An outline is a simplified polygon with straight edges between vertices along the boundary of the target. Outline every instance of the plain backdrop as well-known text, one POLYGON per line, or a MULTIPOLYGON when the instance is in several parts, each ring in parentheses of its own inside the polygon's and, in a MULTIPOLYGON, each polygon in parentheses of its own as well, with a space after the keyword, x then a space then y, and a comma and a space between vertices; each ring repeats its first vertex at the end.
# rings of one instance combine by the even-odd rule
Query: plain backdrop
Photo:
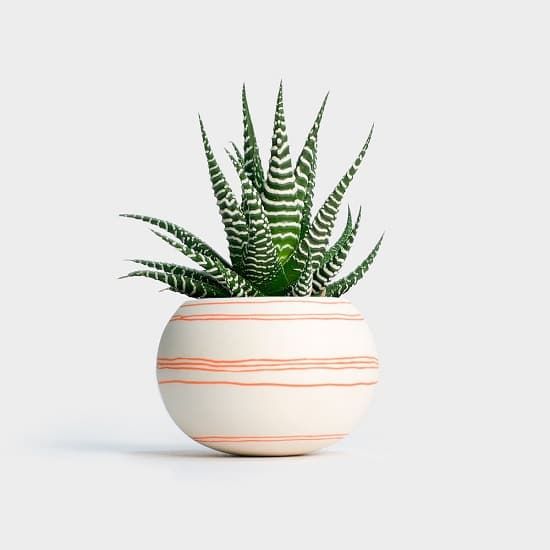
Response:
POLYGON ((4 0, 0 5, 0 117, 2 378, 0 383, 2 547, 7 549, 240 548, 423 548, 428 549, 549 548, 549 260, 549 150, 548 7, 544 1, 450 1, 309 2, 48 1, 4 0), (348 295, 368 318, 382 357, 382 380, 364 423, 345 441, 315 456, 272 460, 233 458, 201 449, 180 432, 165 413, 155 383, 154 360, 161 329, 182 298, 149 281, 116 280, 130 268, 123 258, 178 258, 139 223, 116 217, 119 212, 141 212, 179 222, 225 252, 224 236, 208 180, 197 121, 200 110, 223 169, 232 174, 222 151, 230 140, 241 140, 240 87, 246 81, 263 155, 268 153, 276 88, 283 77, 291 152, 298 152, 326 90, 331 92, 320 136, 316 205, 325 197, 354 158, 373 121, 377 124, 368 156, 346 197, 355 212, 363 204, 364 222, 348 267, 361 260, 383 230, 387 237, 371 273, 348 295))

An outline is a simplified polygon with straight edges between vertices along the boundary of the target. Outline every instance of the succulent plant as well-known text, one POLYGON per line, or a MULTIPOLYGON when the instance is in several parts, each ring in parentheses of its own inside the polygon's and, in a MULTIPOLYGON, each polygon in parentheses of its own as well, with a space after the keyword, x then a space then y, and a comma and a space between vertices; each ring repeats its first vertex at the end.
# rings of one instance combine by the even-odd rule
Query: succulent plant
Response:
POLYGON ((324 99, 294 167, 290 155, 283 104, 282 82, 278 92, 269 165, 266 174, 262 165, 244 85, 242 92, 244 142, 242 152, 233 142, 231 150, 226 151, 237 173, 242 190, 240 201, 234 193, 213 154, 202 120, 198 117, 211 182, 227 238, 230 262, 224 258, 203 241, 182 227, 170 222, 144 215, 126 214, 121 216, 146 222, 163 231, 152 230, 155 234, 200 266, 201 270, 165 262, 138 259, 130 260, 145 268, 130 273, 125 277, 145 277, 165 283, 170 290, 196 298, 242 296, 339 296, 346 292, 366 274, 381 246, 383 235, 365 259, 347 276, 334 280, 342 267, 357 234, 361 216, 360 209, 354 222, 348 206, 347 223, 340 237, 329 247, 329 241, 342 200, 366 153, 373 131, 372 127, 356 159, 326 199, 316 214, 312 214, 317 158, 317 137, 328 95, 324 99))

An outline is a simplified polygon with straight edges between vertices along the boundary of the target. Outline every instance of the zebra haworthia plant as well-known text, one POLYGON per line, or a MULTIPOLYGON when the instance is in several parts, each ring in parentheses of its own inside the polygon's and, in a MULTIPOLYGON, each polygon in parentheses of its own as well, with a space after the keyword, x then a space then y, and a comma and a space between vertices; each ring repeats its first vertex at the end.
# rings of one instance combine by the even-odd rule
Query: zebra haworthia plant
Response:
POLYGON ((234 144, 226 151, 236 171, 242 188, 241 200, 234 194, 213 153, 202 120, 198 117, 211 182, 227 238, 230 261, 225 259, 203 241, 185 229, 170 222, 144 215, 126 214, 122 216, 143 221, 164 232, 152 231, 197 264, 200 270, 166 262, 136 259, 131 261, 143 267, 125 277, 145 277, 165 283, 170 290, 196 298, 242 296, 339 296, 346 292, 366 274, 381 247, 382 237, 364 260, 347 276, 334 281, 344 263, 357 234, 361 216, 360 210, 354 222, 348 206, 347 223, 340 237, 329 247, 329 241, 342 200, 366 153, 372 134, 372 128, 356 159, 313 217, 312 208, 317 160, 317 137, 327 98, 323 101, 301 152, 293 167, 287 136, 281 83, 278 92, 270 158, 266 173, 263 169, 244 85, 242 92, 244 143, 242 151, 234 144))

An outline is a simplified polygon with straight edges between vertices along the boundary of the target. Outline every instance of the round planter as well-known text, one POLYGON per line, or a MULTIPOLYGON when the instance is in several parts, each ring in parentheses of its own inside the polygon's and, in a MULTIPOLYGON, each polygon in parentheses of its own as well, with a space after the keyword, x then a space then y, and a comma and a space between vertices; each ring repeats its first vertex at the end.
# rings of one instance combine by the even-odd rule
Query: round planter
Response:
POLYGON ((372 336, 363 317, 349 301, 338 298, 261 297, 252 298, 203 299, 185 302, 173 315, 163 333, 158 352, 157 377, 164 404, 176 424, 189 436, 205 446, 231 454, 262 456, 293 455, 308 453, 329 445, 345 437, 364 413, 378 378, 378 361, 372 336))

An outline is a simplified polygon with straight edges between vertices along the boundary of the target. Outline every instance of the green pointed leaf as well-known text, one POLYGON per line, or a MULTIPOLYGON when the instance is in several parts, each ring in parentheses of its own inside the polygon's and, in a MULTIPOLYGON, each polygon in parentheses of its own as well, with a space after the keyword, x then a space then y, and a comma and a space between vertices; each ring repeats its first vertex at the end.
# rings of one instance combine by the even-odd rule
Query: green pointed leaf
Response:
POLYGON ((218 260, 225 266, 230 267, 228 262, 212 248, 192 233, 177 225, 167 221, 148 216, 132 214, 122 214, 119 216, 146 222, 163 230, 177 238, 180 241, 187 246, 191 247, 196 251, 218 260))
POLYGON ((324 99, 313 124, 310 130, 303 148, 298 159, 294 173, 297 189, 297 198, 298 206, 302 212, 301 220, 300 239, 305 235, 309 227, 313 198, 317 160, 317 151, 318 133, 328 96, 328 92, 324 99))
POLYGON ((345 277, 333 283, 329 284, 326 288, 326 296, 337 297, 345 293, 361 279, 366 274, 374 260, 380 248, 384 236, 383 234, 369 255, 357 268, 345 277))
POLYGON ((234 142, 231 142, 231 145, 234 151, 235 155, 241 165, 242 163, 243 165, 244 159, 243 155, 237 146, 234 142))
MULTIPOLYGON (((229 149, 225 149, 226 154, 231 161, 238 176, 242 186, 243 177, 248 179, 244 171, 244 166, 242 161, 237 154, 233 154, 229 149)), ((245 221, 245 234, 246 232, 246 218, 245 221)), ((246 239, 246 235, 243 240, 243 244, 246 239)), ((242 204, 240 208, 242 215, 242 204)), ((243 217, 244 220, 244 214, 243 217)))
POLYGON ((263 290, 274 292, 279 284, 289 284, 286 279, 273 242, 268 220, 262 205, 259 193, 251 183, 238 159, 228 151, 226 151, 239 175, 242 187, 242 209, 247 223, 247 240, 243 248, 243 260, 245 265, 244 274, 251 282, 257 285, 263 290), (273 281, 276 285, 272 286, 273 281))
POLYGON ((213 153, 201 118, 199 117, 202 139, 209 170, 210 178, 225 231, 228 244, 231 261, 233 265, 241 267, 242 262, 242 248, 246 235, 246 224, 238 203, 213 153))
POLYGON ((262 190, 261 198, 264 209, 268 219, 274 244, 281 262, 285 261, 295 249, 299 240, 301 224, 301 211, 297 199, 297 190, 291 158, 286 129, 283 100, 283 90, 281 81, 278 94, 275 114, 270 161, 267 177, 262 190))
POLYGON ((182 275, 189 278, 203 282, 211 286, 217 287, 222 291, 225 289, 210 275, 206 271, 201 271, 182 265, 171 263, 152 260, 136 259, 131 259, 130 261, 144 266, 157 271, 162 271, 169 274, 182 275))
POLYGON ((312 294, 313 286, 312 287, 314 273, 313 272, 312 259, 310 253, 308 255, 305 266, 298 279, 295 284, 291 288, 290 294, 294 296, 309 296, 312 294))
POLYGON ((231 269, 227 267, 217 258, 208 256, 184 244, 153 230, 153 232, 163 240, 181 252, 200 266, 219 283, 229 290, 231 296, 254 296, 258 295, 258 290, 245 279, 231 269))
POLYGON ((262 294, 256 287, 251 284, 244 278, 234 271, 225 267, 217 260, 217 268, 224 280, 224 285, 228 290, 231 296, 238 297, 250 297, 262 295, 262 294))
POLYGON ((281 271, 281 267, 277 253, 273 243, 272 236, 268 220, 263 208, 259 193, 249 180, 242 169, 240 173, 243 189, 243 208, 247 223, 248 237, 243 254, 245 266, 245 277, 255 284, 260 285, 267 283, 281 271))
POLYGON ((354 162, 322 205, 314 219, 307 233, 301 242, 294 257, 295 262, 300 269, 305 265, 306 257, 305 242, 309 246, 312 256, 313 270, 317 269, 324 255, 338 212, 341 203, 345 193, 358 169, 365 155, 369 145, 374 127, 372 127, 367 139, 354 162))
POLYGON ((214 286, 194 277, 175 273, 170 273, 162 271, 139 270, 130 273, 124 277, 145 277, 168 284, 170 290, 195 298, 218 297, 225 297, 229 296, 228 291, 220 286, 214 286))
POLYGON ((351 224, 351 215, 348 208, 348 219, 344 231, 338 240, 325 254, 313 277, 313 288, 315 294, 322 294, 325 288, 329 283, 338 273, 342 267, 346 259, 357 234, 361 218, 361 208, 359 211, 355 224, 351 224))
POLYGON ((262 188, 264 181, 264 174, 262 166, 258 147, 247 98, 245 85, 243 83, 242 94, 243 124, 244 130, 244 146, 243 157, 245 173, 255 187, 259 190, 262 188))
MULTIPOLYGON (((353 230, 354 225, 351 213, 350 207, 348 206, 347 214, 347 218, 345 227, 337 241, 326 251, 320 263, 320 266, 329 261, 329 260, 335 253, 348 239, 353 230)), ((360 208, 358 219, 361 213, 361 209, 360 208)))

